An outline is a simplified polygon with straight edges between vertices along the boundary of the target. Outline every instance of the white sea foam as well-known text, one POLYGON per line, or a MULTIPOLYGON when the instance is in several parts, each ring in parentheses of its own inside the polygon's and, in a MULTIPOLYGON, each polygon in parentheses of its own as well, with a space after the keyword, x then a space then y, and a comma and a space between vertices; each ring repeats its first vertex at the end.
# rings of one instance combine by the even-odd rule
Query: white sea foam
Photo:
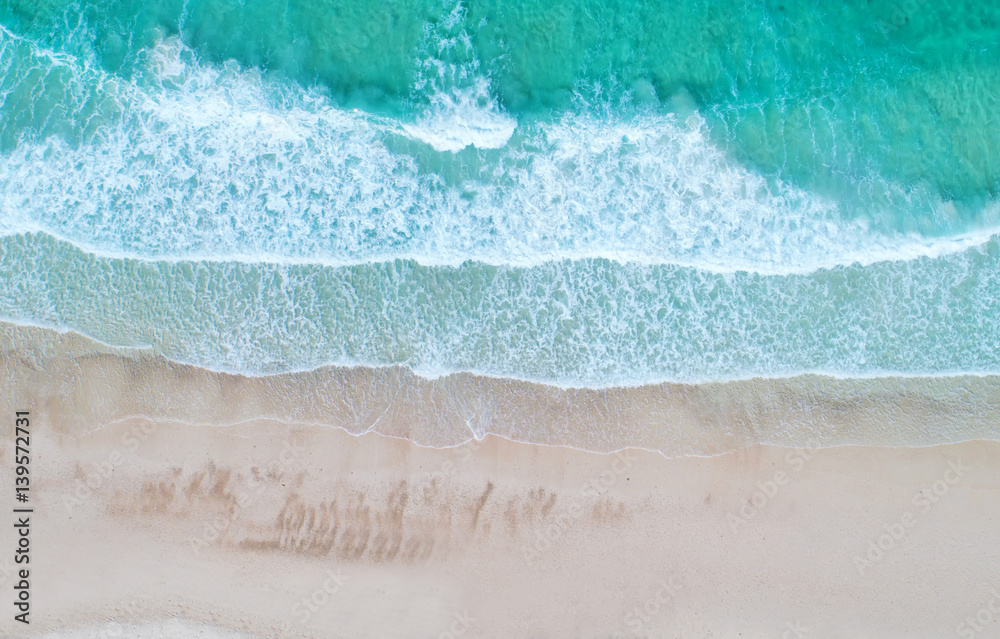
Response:
POLYGON ((410 136, 426 143, 438 151, 449 152, 459 151, 471 145, 479 149, 493 149, 503 147, 515 131, 518 123, 512 117, 499 111, 494 99, 489 96, 487 79, 479 78, 473 86, 447 94, 435 96, 433 110, 419 118, 416 123, 402 125, 402 129, 410 136))
POLYGON ((561 261, 530 268, 494 267, 468 261, 457 267, 426 267, 404 260, 348 267, 122 260, 95 257, 41 233, 0 239, 0 316, 22 323, 68 328, 116 346, 147 347, 176 361, 228 372, 258 374, 312 369, 324 365, 404 365, 426 378, 461 371, 561 385, 597 387, 794 375, 809 372, 857 377, 914 374, 995 373, 1000 365, 1000 332, 992 318, 998 315, 997 236, 983 246, 942 258, 846 267, 804 275, 719 274, 669 265, 648 266, 596 260, 561 261))
MULTIPOLYGON (((796 273, 844 264, 935 257, 984 243, 1000 218, 995 209, 983 213, 977 231, 924 236, 876 227, 868 216, 846 213, 841 203, 759 175, 733 161, 712 143, 703 117, 662 114, 600 117, 583 112, 564 115, 553 122, 518 123, 498 107, 474 62, 447 69, 428 67, 424 81, 441 84, 433 99, 408 122, 335 107, 320 93, 230 65, 204 65, 180 41, 170 38, 148 52, 145 68, 127 83, 107 76, 63 54, 58 61, 77 78, 69 93, 79 105, 88 102, 96 90, 113 103, 91 134, 68 140, 66 135, 31 136, 0 156, 0 233, 41 230, 101 254, 147 258, 355 264, 406 257, 424 264, 458 264, 466 260, 525 266, 562 259, 601 258, 650 264, 669 263, 722 272, 796 273), (480 155, 474 171, 453 151, 472 144, 480 155), (438 150, 403 142, 414 136, 438 150)), ((53 69, 53 60, 31 44, 34 58, 15 68, 53 69)), ((4 56, 25 55, 12 47, 13 35, 1 34, 4 56)), ((948 203, 924 202, 933 215, 947 216, 948 203)), ((5 91, 18 85, 8 77, 5 91)))

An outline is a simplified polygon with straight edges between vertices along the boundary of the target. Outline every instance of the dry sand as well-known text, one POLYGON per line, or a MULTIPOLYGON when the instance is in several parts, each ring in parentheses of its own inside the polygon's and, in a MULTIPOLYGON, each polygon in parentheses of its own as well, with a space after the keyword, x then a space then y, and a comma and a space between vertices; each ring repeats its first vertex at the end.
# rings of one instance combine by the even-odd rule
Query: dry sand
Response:
MULTIPOLYGON (((119 627, 99 625, 110 619, 139 624, 180 618, 258 636, 355 638, 484 637, 961 637, 958 624, 990 603, 1000 583, 1000 443, 973 442, 924 448, 844 447, 810 451, 761 446, 718 456, 670 458, 644 450, 605 454, 516 443, 494 437, 453 449, 431 449, 374 433, 356 437, 334 428, 296 427, 265 421, 218 428, 132 419, 71 438, 40 422, 35 435, 36 508, 32 544, 34 610, 30 632, 14 626, 8 610, 0 627, 9 636, 27 637, 66 627, 94 628, 108 636, 119 627)), ((998 637, 997 613, 982 637, 998 637)), ((4 481, 9 484, 9 454, 4 450, 4 481)))

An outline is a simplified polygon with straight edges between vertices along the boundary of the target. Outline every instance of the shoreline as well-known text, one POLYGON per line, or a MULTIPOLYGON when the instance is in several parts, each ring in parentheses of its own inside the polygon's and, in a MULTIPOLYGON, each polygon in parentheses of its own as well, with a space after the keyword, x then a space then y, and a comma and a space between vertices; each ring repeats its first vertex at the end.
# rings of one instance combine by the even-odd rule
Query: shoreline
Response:
POLYGON ((581 451, 606 452, 632 448, 659 452, 665 456, 714 456, 759 444, 817 448, 857 445, 922 447, 976 440, 1000 441, 1000 376, 837 378, 814 375, 694 384, 663 383, 649 386, 569 389, 528 382, 463 373, 428 380, 403 367, 328 367, 305 372, 248 377, 174 363, 148 350, 113 348, 74 333, 0 323, 0 357, 9 373, 4 380, 4 406, 14 400, 34 406, 64 433, 82 433, 101 425, 138 417, 159 421, 224 426, 259 420, 340 428, 355 435, 371 431, 412 441, 423 447, 448 448, 492 434, 516 442, 570 447, 581 451))

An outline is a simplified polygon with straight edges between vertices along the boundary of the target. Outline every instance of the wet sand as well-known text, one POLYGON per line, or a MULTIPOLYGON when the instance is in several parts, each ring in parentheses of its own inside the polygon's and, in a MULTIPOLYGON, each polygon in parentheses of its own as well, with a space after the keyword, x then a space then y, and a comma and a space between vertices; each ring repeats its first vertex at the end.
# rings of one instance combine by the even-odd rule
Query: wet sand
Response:
POLYGON ((78 335, 0 323, 0 363, 7 374, 0 377, 3 406, 13 411, 13 399, 45 416, 57 432, 77 434, 132 417, 220 426, 260 419, 338 427, 355 434, 373 431, 436 447, 452 446, 491 434, 519 442, 570 446, 587 451, 608 452, 630 447, 658 451, 667 456, 714 455, 760 444, 819 447, 843 445, 918 446, 982 439, 1000 441, 1000 376, 907 377, 841 379, 816 375, 697 384, 668 383, 627 388, 573 389, 462 373, 427 380, 402 367, 329 367, 311 371, 256 377, 221 373, 172 362, 143 350, 110 348, 78 335))

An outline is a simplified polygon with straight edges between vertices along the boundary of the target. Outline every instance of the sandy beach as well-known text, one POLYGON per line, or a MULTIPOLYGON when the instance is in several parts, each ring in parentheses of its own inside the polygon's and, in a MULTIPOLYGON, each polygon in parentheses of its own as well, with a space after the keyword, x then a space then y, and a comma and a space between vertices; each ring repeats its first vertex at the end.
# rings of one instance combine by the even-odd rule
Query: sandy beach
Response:
MULTIPOLYGON (((258 378, 232 376, 167 362, 142 351, 113 350, 76 335, 7 326, 4 336, 5 411, 30 410, 32 423, 31 627, 3 615, 0 630, 5 636, 114 637, 502 637, 997 637, 1000 503, 1000 442, 987 440, 995 432, 996 384, 992 378, 866 380, 769 380, 585 392, 522 384, 520 392, 503 395, 485 379, 424 380, 395 369, 336 369, 258 378), (965 442, 906 447, 944 422, 965 442), (477 402, 494 407, 476 429, 459 417, 477 402), (575 447, 545 444, 576 431, 575 447), (804 448, 757 443, 753 438, 793 441, 804 448), (650 425, 658 426, 661 438, 641 439, 650 425), (611 419, 615 404, 632 408, 611 419), (865 434, 867 445, 844 445, 865 434), (809 402, 807 414, 788 409, 809 402)), ((13 486, 13 438, 2 450, 3 482, 13 486)), ((18 582, 10 559, 0 565, 5 589, 18 582)), ((18 543, 5 525, 4 548, 18 543)))
MULTIPOLYGON (((39 421, 34 435, 36 487, 32 545, 33 624, 25 631, 4 614, 0 628, 7 637, 36 637, 57 629, 82 629, 79 636, 108 637, 150 628, 219 633, 198 636, 311 637, 901 637, 997 636, 997 600, 1000 443, 980 441, 921 448, 844 447, 815 450, 760 446, 712 457, 668 457, 636 449, 607 454, 516 443, 492 436, 451 449, 432 449, 374 433, 354 437, 340 429, 257 421, 230 427, 208 427, 130 419, 76 437, 61 434, 39 421), (978 614, 989 619, 976 633, 968 623, 978 614)), ((16 576, 6 572, 5 589, 16 576)))

